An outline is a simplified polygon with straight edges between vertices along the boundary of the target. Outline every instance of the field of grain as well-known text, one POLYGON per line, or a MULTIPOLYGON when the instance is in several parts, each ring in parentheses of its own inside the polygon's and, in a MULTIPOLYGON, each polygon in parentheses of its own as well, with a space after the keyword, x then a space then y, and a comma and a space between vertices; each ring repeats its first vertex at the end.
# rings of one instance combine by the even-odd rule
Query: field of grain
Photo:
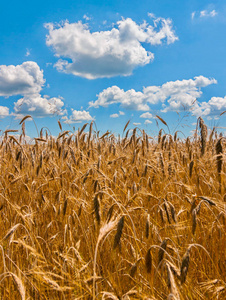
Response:
POLYGON ((194 136, 184 139, 174 135, 166 134, 161 129, 156 140, 140 128, 131 129, 130 124, 126 124, 123 135, 119 137, 107 132, 101 136, 93 123, 87 124, 75 134, 63 130, 59 121, 60 131, 58 138, 53 138, 43 129, 33 143, 27 144, 25 138, 26 116, 21 123, 21 137, 15 137, 13 130, 8 130, 3 133, 0 146, 1 163, 0 198, 0 298, 6 300, 20 299, 25 300, 40 299, 150 299, 226 299, 226 191, 225 138, 218 134, 214 128, 210 134, 201 117, 197 122, 197 130, 194 136))

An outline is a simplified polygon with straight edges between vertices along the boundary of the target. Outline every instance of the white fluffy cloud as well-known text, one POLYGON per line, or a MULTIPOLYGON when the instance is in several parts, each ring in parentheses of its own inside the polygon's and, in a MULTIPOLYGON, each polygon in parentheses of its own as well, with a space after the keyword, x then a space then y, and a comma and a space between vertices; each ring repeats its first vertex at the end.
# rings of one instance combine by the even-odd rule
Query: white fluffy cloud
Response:
POLYGON ((0 118, 3 118, 9 116, 9 108, 8 107, 0 106, 0 118))
POLYGON ((140 25, 128 18, 117 22, 117 27, 107 31, 91 32, 86 24, 84 24, 80 21, 76 23, 72 23, 66 22, 61 25, 56 25, 49 23, 45 25, 49 32, 46 39, 46 44, 54 49, 56 56, 65 58, 59 60, 54 66, 60 71, 91 79, 106 77, 111 77, 121 75, 126 76, 131 75, 134 68, 148 64, 154 58, 154 54, 148 51, 143 47, 143 43, 147 43, 153 45, 161 45, 164 40, 167 44, 174 43, 178 38, 175 34, 172 28, 172 22, 170 19, 156 18, 152 15, 149 16, 154 18, 152 26, 145 22, 140 25))
POLYGON ((161 86, 150 86, 143 88, 143 92, 137 92, 133 89, 126 91, 116 86, 109 87, 97 95, 98 99, 94 102, 89 102, 90 107, 97 107, 101 106, 106 107, 113 104, 120 104, 123 108, 140 111, 146 111, 150 110, 150 105, 155 105, 162 101, 163 112, 171 111, 180 111, 186 108, 189 109, 195 105, 197 106, 196 99, 200 97, 202 94, 201 88, 208 86, 208 85, 217 83, 216 79, 210 79, 203 76, 198 76, 193 79, 172 81, 166 83, 161 86))
MULTIPOLYGON (((27 61, 19 65, 8 65, 10 66, 2 65, 0 67, 0 96, 8 97, 11 96, 20 95, 23 97, 14 103, 14 112, 11 114, 17 117, 15 118, 19 118, 27 114, 30 114, 35 117, 40 117, 51 116, 57 114, 62 115, 66 113, 66 110, 63 109, 64 103, 60 97, 55 97, 51 98, 47 96, 41 96, 40 93, 45 83, 45 80, 43 76, 43 72, 40 68, 36 62, 31 61, 27 61)), ((0 117, 3 117, 9 115, 9 109, 6 107, 0 107, 0 117)))
POLYGON ((141 110, 145 111, 149 110, 149 107, 145 102, 144 94, 141 92, 137 92, 133 89, 126 91, 126 92, 115 85, 104 90, 98 95, 97 94, 98 98, 99 99, 94 102, 89 102, 90 107, 94 107, 96 108, 100 106, 107 107, 108 105, 120 103, 120 105, 124 108, 134 110, 141 110))
POLYGON ((140 118, 144 118, 148 119, 153 118, 153 115, 151 113, 147 112, 145 114, 144 112, 141 116, 140 114, 140 118))
MULTIPOLYGON (((198 76, 193 79, 171 82, 166 83, 162 86, 163 98, 166 97, 168 105, 162 110, 163 112, 172 111, 180 111, 185 109, 189 109, 195 105, 197 105, 196 100, 196 99, 201 97, 202 93, 201 88, 205 87, 211 84, 215 84, 218 82, 214 79, 210 79, 202 76, 198 76)), ((162 94, 160 91, 160 95, 162 94)))
POLYGON ((145 120, 144 124, 152 124, 152 121, 147 119, 148 120, 145 120))
POLYGON ((50 98, 47 96, 42 97, 40 94, 32 94, 34 95, 25 96, 14 103, 14 115, 18 117, 19 118, 22 116, 27 115, 31 115, 35 117, 43 117, 57 115, 62 115, 66 113, 67 112, 63 109, 64 103, 61 98, 57 98, 57 97, 50 98))
POLYGON ((115 113, 116 114, 112 114, 111 113, 110 118, 118 118, 119 116, 119 114, 115 113))
POLYGON ((0 96, 4 96, 6 97, 16 95, 26 95, 30 94, 39 93, 44 85, 45 81, 43 77, 43 72, 38 65, 38 64, 32 61, 28 61, 16 66, 12 65, 7 66, 5 65, 0 65, 0 96))
POLYGON ((95 119, 90 115, 90 113, 89 112, 84 110, 82 111, 72 110, 72 113, 69 119, 67 118, 64 122, 64 123, 71 124, 76 123, 80 123, 84 121, 91 121, 95 119))
POLYGON ((224 97, 213 97, 207 102, 203 102, 199 104, 194 108, 193 113, 194 115, 198 116, 202 115, 205 116, 209 115, 210 120, 211 118, 211 116, 219 116, 221 112, 225 111, 226 109, 226 96, 224 97))
POLYGON ((213 97, 209 100, 208 104, 210 105, 212 109, 218 111, 225 110, 226 108, 226 95, 224 98, 220 97, 213 97))

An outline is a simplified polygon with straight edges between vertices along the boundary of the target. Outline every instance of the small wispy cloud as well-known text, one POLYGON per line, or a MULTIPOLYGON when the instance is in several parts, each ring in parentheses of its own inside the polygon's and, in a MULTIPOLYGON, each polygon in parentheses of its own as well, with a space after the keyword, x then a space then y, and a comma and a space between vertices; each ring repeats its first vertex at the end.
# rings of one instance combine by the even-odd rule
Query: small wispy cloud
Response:
POLYGON ((85 14, 83 15, 83 19, 85 19, 87 21, 89 21, 91 18, 85 14))
POLYGON ((206 10, 198 11, 193 11, 191 14, 191 19, 194 20, 196 18, 211 18, 215 17, 218 13, 215 9, 211 10, 212 9, 204 9, 206 10))
POLYGON ((218 13, 214 10, 210 11, 206 10, 204 10, 200 12, 200 17, 215 17, 217 14, 218 13))
POLYGON ((119 113, 115 113, 110 115, 110 118, 119 118, 117 117, 121 116, 126 114, 122 111, 119 111, 119 113))
POLYGON ((27 57, 30 56, 31 52, 30 54, 30 49, 29 50, 27 47, 26 52, 25 56, 27 57))

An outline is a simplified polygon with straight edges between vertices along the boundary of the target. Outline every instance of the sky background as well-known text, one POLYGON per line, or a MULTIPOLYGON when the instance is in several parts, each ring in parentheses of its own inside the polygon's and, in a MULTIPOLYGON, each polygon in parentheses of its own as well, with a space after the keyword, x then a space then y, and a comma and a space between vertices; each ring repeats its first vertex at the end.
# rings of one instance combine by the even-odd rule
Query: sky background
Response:
MULTIPOLYGON (((209 127, 217 126, 225 133, 226 121, 226 114, 220 115, 226 108, 226 1, 165 1, 150 0, 136 1, 68 1, 49 0, 17 1, 2 2, 0 13, 0 130, 19 129, 19 121, 26 115, 32 115, 40 131, 42 127, 48 127, 52 135, 57 135, 59 131, 57 120, 61 121, 64 130, 75 130, 87 122, 95 120, 98 130, 104 132, 108 130, 114 133, 121 133, 127 121, 130 120, 131 128, 135 126, 145 129, 152 135, 156 135, 159 129, 163 127, 168 132, 167 128, 159 121, 159 128, 156 123, 156 114, 164 119, 173 133, 177 130, 181 130, 187 135, 191 134, 198 116, 201 116, 209 127)), ((35 125, 30 122, 26 126, 26 133, 31 136, 37 136, 35 125)))

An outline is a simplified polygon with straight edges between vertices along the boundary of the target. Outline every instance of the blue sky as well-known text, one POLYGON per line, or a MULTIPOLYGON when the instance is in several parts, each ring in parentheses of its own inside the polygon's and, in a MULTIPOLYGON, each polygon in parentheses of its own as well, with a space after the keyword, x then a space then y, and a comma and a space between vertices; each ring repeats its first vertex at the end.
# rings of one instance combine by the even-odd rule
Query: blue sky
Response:
MULTIPOLYGON (((159 129, 156 125, 156 115, 162 117, 168 124, 172 133, 179 129, 189 135, 197 118, 201 115, 210 128, 216 125, 221 128, 226 126, 226 114, 220 115, 226 108, 226 5, 225 1, 152 1, 68 1, 14 1, 2 2, 0 16, 0 130, 18 129, 21 118, 26 115, 32 115, 39 129, 47 126, 53 135, 57 135, 59 130, 57 120, 61 121, 64 130, 75 130, 87 122, 95 120, 98 129, 102 132, 108 130, 120 134, 127 121, 131 119, 131 125, 146 129, 151 134, 155 135, 159 129)), ((37 135, 34 125, 29 122, 26 128, 29 136, 37 135)))

